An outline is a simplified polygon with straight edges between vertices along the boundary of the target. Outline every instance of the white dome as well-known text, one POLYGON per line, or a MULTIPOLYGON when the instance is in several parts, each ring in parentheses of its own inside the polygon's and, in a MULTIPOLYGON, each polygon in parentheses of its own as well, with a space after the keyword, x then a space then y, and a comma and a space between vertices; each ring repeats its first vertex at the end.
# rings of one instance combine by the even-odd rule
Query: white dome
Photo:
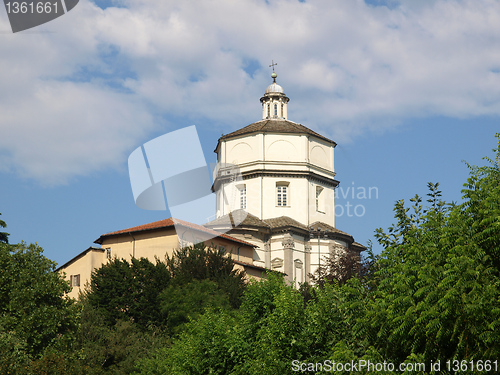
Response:
POLYGON ((282 87, 276 83, 272 83, 272 84, 268 86, 265 92, 265 94, 275 93, 279 93, 284 94, 284 91, 282 87))

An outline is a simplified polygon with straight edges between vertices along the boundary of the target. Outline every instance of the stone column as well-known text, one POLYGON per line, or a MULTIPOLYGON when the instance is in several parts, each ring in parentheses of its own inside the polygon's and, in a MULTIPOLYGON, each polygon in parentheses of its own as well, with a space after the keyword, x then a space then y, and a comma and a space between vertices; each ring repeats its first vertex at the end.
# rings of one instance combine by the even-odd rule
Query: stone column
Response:
POLYGON ((269 269, 271 269, 271 245, 270 240, 266 240, 264 244, 265 256, 265 267, 269 269))
POLYGON ((309 274, 311 273, 310 264, 310 255, 312 250, 312 246, 308 243, 306 244, 305 245, 305 257, 304 272, 304 278, 306 282, 310 282, 310 279, 309 274))
POLYGON ((287 279, 290 281, 293 281, 294 275, 293 261, 294 241, 293 237, 288 233, 286 233, 283 239, 282 244, 284 251, 284 271, 287 275, 287 279))

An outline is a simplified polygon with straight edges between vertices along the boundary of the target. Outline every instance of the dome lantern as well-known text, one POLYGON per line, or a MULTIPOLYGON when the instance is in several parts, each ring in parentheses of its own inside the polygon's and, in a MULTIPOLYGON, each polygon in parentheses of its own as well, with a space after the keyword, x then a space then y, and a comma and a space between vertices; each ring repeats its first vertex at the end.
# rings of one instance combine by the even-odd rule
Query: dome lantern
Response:
POLYGON ((278 64, 273 62, 268 66, 273 68, 273 71, 270 78, 273 78, 273 83, 266 88, 264 96, 260 98, 262 104, 263 112, 263 119, 287 119, 287 105, 289 98, 285 94, 283 89, 280 85, 276 83, 277 73, 274 71, 274 66, 278 64))

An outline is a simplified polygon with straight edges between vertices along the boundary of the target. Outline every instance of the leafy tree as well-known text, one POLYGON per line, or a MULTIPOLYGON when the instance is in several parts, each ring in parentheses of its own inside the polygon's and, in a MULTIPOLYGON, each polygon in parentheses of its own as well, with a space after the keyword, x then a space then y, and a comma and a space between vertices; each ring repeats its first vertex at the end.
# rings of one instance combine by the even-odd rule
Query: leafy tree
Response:
POLYGON ((0 296, 0 333, 8 338, 7 342, 15 343, 10 352, 21 351, 30 356, 39 356, 44 349, 51 345, 55 345, 62 340, 63 335, 75 329, 77 317, 73 301, 64 295, 71 289, 68 284, 59 274, 54 272, 56 264, 42 255, 43 249, 34 244, 21 243, 17 245, 0 244, 0 296))
POLYGON ((165 264, 157 260, 155 264, 144 258, 139 259, 133 258, 130 263, 124 259, 120 260, 115 258, 92 273, 90 284, 82 298, 85 303, 99 310, 108 326, 114 326, 118 320, 131 320, 144 329, 152 324, 157 326, 163 323, 164 317, 159 307, 159 293, 169 284, 170 274, 165 264))
MULTIPOLYGON (((0 232, 0 243, 3 243, 8 244, 8 239, 9 233, 4 232, 0 232)), ((7 227, 6 223, 2 220, 0 220, 0 228, 5 228, 7 227)), ((1 212, 0 214, 1 216, 1 212)))
POLYGON ((165 324, 169 332, 174 333, 179 332, 180 327, 191 319, 195 319, 200 315, 208 308, 217 308, 225 310, 231 309, 229 298, 218 286, 215 282, 208 280, 202 280, 200 281, 195 279, 184 285, 179 285, 171 284, 160 294, 161 309, 165 318, 165 324))
POLYGON ((370 266, 374 266, 376 257, 373 253, 370 246, 368 249, 368 257, 363 257, 359 252, 348 250, 341 250, 329 257, 325 257, 322 263, 314 273, 309 275, 312 283, 321 287, 326 283, 332 284, 335 283, 342 285, 348 280, 354 277, 366 278, 370 270, 370 266))
POLYGON ((165 347, 155 353, 151 358, 142 360, 138 366, 141 374, 247 374, 252 368, 250 362, 254 356, 254 352, 257 341, 257 336, 262 324, 276 307, 275 297, 285 285, 282 274, 269 273, 269 280, 259 281, 251 280, 244 292, 243 301, 239 310, 232 310, 216 308, 210 308, 196 318, 189 321, 171 347, 165 347))
MULTIPOLYGON (((413 356, 419 356, 426 361, 456 359, 463 360, 497 358, 499 354, 500 302, 499 256, 500 252, 500 175, 498 162, 482 167, 470 167, 470 176, 462 191, 464 202, 459 205, 446 205, 440 199, 439 184, 429 184, 429 209, 423 210, 419 196, 412 199, 413 207, 410 213, 402 201, 397 202, 395 209, 398 224, 390 228, 388 233, 378 229, 377 238, 385 247, 377 274, 381 278, 377 290, 369 304, 365 321, 368 333, 385 358, 402 361, 413 356)), ((496 149, 496 161, 500 150, 496 149)))
POLYGON ((100 315, 99 310, 88 308, 84 310, 81 328, 78 332, 76 341, 71 348, 71 355, 76 363, 75 367, 79 369, 84 374, 129 374, 133 373, 139 360, 148 356, 150 352, 168 344, 168 339, 158 328, 143 329, 137 324, 129 320, 118 320, 114 326, 109 326, 100 315))
POLYGON ((239 328, 237 316, 227 311, 208 309, 204 314, 189 322, 186 328, 174 342, 172 347, 164 347, 155 352, 151 358, 146 358, 139 362, 138 368, 141 375, 178 374, 188 374, 192 375, 205 374, 218 374, 223 375, 233 373, 232 370, 238 362, 240 358, 238 350, 245 345, 241 340, 241 336, 238 332, 239 328))
POLYGON ((17 336, 15 332, 7 331, 4 327, 0 326, 0 374, 16 374, 21 373, 28 368, 31 361, 31 357, 28 353, 28 346, 26 340, 17 336))
POLYGON ((229 257, 224 256, 221 251, 212 247, 207 247, 203 242, 196 245, 175 250, 173 256, 167 258, 166 263, 169 270, 172 276, 172 283, 175 285, 184 285, 189 283, 194 280, 209 280, 215 282, 224 293, 228 295, 230 304, 234 308, 238 307, 241 303, 241 299, 245 286, 245 273, 235 269, 233 260, 229 257))

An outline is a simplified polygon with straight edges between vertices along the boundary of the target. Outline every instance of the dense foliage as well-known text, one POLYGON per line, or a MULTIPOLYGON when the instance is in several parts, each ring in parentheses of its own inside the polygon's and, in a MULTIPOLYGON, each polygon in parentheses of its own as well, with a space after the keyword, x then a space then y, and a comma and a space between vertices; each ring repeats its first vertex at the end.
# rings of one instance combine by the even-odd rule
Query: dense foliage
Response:
POLYGON ((155 264, 144 258, 138 259, 133 258, 129 261, 116 258, 93 272, 89 287, 84 298, 88 304, 97 310, 103 321, 109 326, 115 325, 118 320, 132 321, 145 330, 149 325, 160 325, 164 318, 159 308, 159 292, 169 285, 170 273, 165 264, 157 260, 155 264))
POLYGON ((63 335, 70 334, 76 329, 78 316, 73 301, 63 296, 70 290, 69 284, 57 273, 53 273, 56 264, 42 255, 42 249, 35 244, 27 245, 23 243, 15 245, 0 244, 0 366, 15 368, 20 363, 41 356, 47 346, 58 347, 65 344, 63 335))
POLYGON ((171 259, 154 264, 144 259, 127 262, 116 259, 94 273, 88 291, 76 305, 62 296, 68 286, 52 270, 53 266, 35 245, 15 247, 0 243, 0 265, 4 271, 0 276, 0 373, 19 374, 232 374, 236 375, 294 374, 303 370, 312 373, 334 373, 344 374, 393 373, 460 373, 498 372, 500 356, 500 152, 497 148, 495 158, 482 167, 468 166, 471 174, 463 187, 463 203, 450 205, 442 201, 438 184, 429 183, 426 202, 418 195, 411 199, 409 208, 402 199, 394 207, 396 223, 386 230, 377 228, 375 238, 385 248, 378 257, 370 253, 366 262, 348 253, 335 263, 329 262, 317 275, 312 275, 313 285, 304 284, 297 290, 285 281, 282 274, 269 273, 267 280, 244 283, 243 275, 234 271, 232 262, 217 250, 199 246, 177 251, 171 259), (394 372, 386 365, 379 372, 372 365, 385 363, 395 365, 394 372), (426 368, 410 369, 416 363, 423 363, 426 368), (411 367, 399 371, 401 362, 411 367))

